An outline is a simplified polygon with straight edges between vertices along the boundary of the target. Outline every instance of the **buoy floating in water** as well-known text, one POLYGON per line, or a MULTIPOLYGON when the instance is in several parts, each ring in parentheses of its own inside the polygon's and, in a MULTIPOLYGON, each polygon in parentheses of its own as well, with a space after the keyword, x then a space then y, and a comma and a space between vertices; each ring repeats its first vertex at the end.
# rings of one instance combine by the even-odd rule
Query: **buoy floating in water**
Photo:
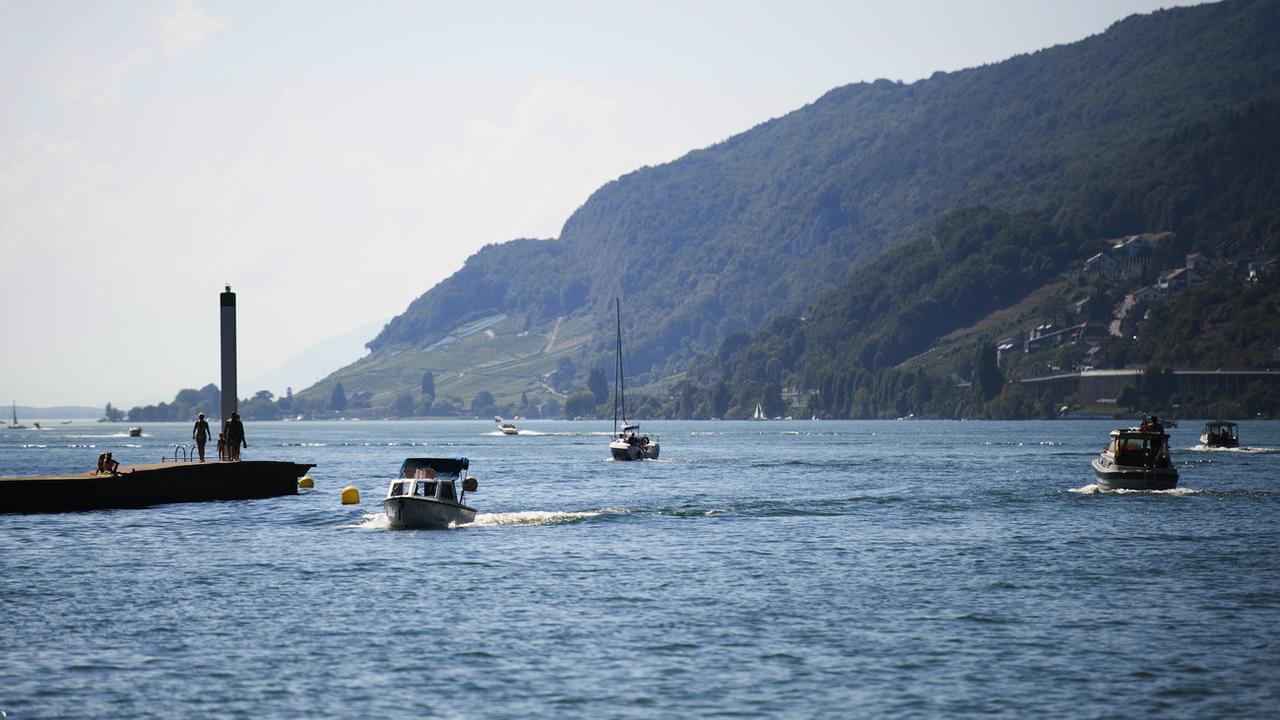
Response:
POLYGON ((304 476, 299 479, 298 484, 299 488, 314 488, 314 480, 309 476, 304 476))
POLYGON ((341 501, 343 505, 358 504, 360 501, 359 493, 358 489, 353 486, 347 486, 341 490, 341 501))

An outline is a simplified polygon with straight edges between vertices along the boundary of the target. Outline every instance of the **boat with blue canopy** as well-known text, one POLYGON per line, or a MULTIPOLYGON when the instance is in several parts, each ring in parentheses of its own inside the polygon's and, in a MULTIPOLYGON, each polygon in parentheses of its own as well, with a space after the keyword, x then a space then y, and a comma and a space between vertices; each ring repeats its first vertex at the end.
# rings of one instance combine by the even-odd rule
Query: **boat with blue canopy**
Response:
POLYGON ((465 475, 470 465, 466 457, 455 458, 408 458, 402 464, 398 477, 391 481, 384 504, 390 527, 394 529, 443 529, 473 522, 477 511, 465 503, 466 492, 476 492, 478 485, 476 478, 465 475))

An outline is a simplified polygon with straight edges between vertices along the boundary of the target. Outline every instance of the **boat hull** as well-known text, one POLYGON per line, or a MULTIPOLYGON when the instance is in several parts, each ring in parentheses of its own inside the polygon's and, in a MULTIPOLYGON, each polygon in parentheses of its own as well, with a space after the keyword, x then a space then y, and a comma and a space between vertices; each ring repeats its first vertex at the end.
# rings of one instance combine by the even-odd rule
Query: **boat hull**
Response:
POLYGON ((1224 439, 1211 439, 1208 435, 1202 434, 1200 437, 1200 443, 1206 447, 1217 448, 1238 448, 1239 444, 1238 440, 1228 438, 1224 439))
POLYGON ((1128 466, 1102 463, 1099 459, 1094 459, 1092 464, 1099 487, 1106 490, 1168 490, 1176 488, 1179 478, 1177 469, 1173 467, 1151 469, 1139 466, 1128 466))
POLYGON ((625 461, 651 459, 658 459, 660 451, 659 443, 653 442, 643 446, 630 444, 623 441, 613 441, 610 445, 611 454, 614 460, 625 461))
POLYGON ((474 509, 464 505, 445 502, 432 498, 410 497, 389 498, 384 500, 389 526, 394 529, 444 529, 473 522, 477 513, 474 509))

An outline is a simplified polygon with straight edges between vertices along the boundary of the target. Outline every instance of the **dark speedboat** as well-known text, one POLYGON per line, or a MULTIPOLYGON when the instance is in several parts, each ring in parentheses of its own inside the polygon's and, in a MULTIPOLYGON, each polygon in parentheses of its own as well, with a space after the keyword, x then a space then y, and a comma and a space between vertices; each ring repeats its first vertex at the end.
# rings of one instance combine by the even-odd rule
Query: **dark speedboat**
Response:
POLYGON ((462 491, 458 492, 457 481, 469 467, 468 458, 408 458, 402 464, 399 475, 390 485, 384 504, 390 527, 394 529, 417 528, 428 529, 447 528, 475 521, 476 509, 465 505, 465 492, 478 490, 475 477, 465 477, 462 481, 462 491))
POLYGON ((1239 448, 1238 427, 1236 423, 1225 421, 1215 421, 1205 424, 1203 433, 1200 437, 1200 443, 1206 447, 1215 448, 1239 448))
POLYGON ((1120 489, 1143 490, 1168 490, 1176 487, 1179 475, 1170 458, 1168 451, 1168 435, 1161 429, 1146 429, 1130 427, 1111 431, 1107 447, 1092 463, 1099 487, 1109 490, 1120 489))

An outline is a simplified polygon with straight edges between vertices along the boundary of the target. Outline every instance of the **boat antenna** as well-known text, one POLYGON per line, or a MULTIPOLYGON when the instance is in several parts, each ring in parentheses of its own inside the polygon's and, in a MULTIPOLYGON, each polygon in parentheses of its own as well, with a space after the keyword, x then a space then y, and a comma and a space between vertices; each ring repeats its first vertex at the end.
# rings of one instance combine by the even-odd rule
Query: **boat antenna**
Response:
POLYGON ((625 386, 623 368, 620 310, 620 298, 615 297, 615 301, 617 313, 617 326, 616 345, 617 359, 615 371, 615 391, 614 414, 614 435, 618 433, 618 419, 620 410, 624 426, 627 424, 625 406, 625 386))

